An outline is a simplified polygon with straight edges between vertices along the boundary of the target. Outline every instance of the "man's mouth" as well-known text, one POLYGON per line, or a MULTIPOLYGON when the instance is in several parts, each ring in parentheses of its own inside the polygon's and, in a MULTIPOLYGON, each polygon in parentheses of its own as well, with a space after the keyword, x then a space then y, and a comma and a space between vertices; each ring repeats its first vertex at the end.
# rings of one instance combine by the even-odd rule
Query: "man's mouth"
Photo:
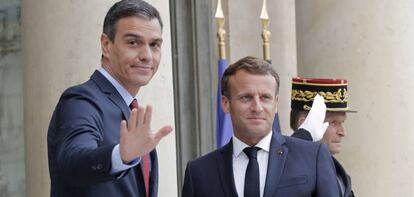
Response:
POLYGON ((137 68, 142 68, 147 69, 151 69, 151 66, 143 66, 137 65, 133 65, 130 67, 137 68))
POLYGON ((253 120, 267 120, 265 118, 261 117, 249 117, 246 119, 253 120))
POLYGON ((131 68, 143 71, 151 71, 152 69, 152 67, 150 66, 138 66, 132 65, 131 68))

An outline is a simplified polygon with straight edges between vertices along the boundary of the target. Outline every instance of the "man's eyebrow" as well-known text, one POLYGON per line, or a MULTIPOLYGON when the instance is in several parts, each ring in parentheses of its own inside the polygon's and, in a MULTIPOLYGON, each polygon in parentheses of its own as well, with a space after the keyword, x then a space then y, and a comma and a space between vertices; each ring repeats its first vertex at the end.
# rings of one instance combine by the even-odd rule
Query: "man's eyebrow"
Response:
POLYGON ((245 92, 241 93, 236 96, 250 96, 250 94, 245 92))
MULTIPOLYGON (((123 38, 126 38, 131 37, 137 39, 139 39, 143 37, 137 34, 131 33, 127 33, 123 35, 123 38)), ((163 41, 163 40, 160 36, 160 38, 156 38, 151 42, 155 42, 162 43, 163 41)))
POLYGON ((163 39, 161 38, 157 38, 152 41, 155 42, 162 43, 163 41, 163 39))
POLYGON ((137 34, 129 33, 127 33, 123 35, 124 38, 128 37, 141 38, 141 36, 137 34))

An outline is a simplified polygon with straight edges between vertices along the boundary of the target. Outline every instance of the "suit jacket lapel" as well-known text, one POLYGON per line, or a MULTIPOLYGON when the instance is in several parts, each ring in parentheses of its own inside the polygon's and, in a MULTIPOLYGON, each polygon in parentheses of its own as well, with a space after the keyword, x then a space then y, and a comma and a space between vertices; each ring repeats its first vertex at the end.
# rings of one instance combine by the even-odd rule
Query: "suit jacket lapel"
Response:
MULTIPOLYGON (((350 178, 347 174, 345 170, 339 162, 340 161, 337 161, 335 157, 332 157, 336 171, 337 176, 339 176, 343 182, 344 186, 344 196, 349 196, 349 195, 351 192, 351 182, 350 178)), ((339 185, 341 183, 338 183, 338 186, 339 188, 340 187, 339 185)), ((339 189, 340 192, 341 190, 342 189, 338 188, 339 189)))
POLYGON ((129 116, 130 114, 130 110, 129 108, 125 103, 125 102, 122 97, 116 89, 100 72, 96 70, 91 76, 91 80, 94 81, 101 90, 103 92, 108 95, 109 99, 117 105, 121 110, 126 120, 129 116))
POLYGON ((284 137, 280 134, 276 132, 273 132, 271 141, 269 154, 268 165, 266 180, 264 191, 264 197, 269 197, 273 196, 277 189, 277 185, 279 184, 284 168, 285 163, 288 153, 288 148, 284 145, 285 141, 284 137))
POLYGON ((151 162, 151 172, 149 186, 150 184, 150 197, 156 197, 158 192, 158 164, 157 153, 155 149, 154 150, 150 152, 151 162))
POLYGON ((232 140, 229 140, 231 141, 218 151, 220 153, 217 158, 217 165, 219 173, 221 184, 222 182, 223 189, 225 196, 232 197, 237 197, 238 195, 235 186, 234 178, 233 173, 233 164, 232 166, 233 158, 232 160, 233 149, 232 140))

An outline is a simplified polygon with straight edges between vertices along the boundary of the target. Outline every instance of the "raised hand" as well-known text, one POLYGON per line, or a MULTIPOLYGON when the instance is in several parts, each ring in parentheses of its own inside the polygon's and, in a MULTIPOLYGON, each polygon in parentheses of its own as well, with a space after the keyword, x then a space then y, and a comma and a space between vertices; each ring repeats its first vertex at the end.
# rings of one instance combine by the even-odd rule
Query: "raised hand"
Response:
POLYGON ((313 102, 312 107, 303 123, 299 128, 302 128, 310 132, 311 135, 313 139, 313 141, 318 141, 322 139, 324 134, 326 130, 330 123, 324 122, 326 113, 326 106, 324 102, 324 98, 318 94, 315 97, 313 102))
POLYGON ((165 126, 156 132, 151 132, 151 127, 150 129, 152 114, 152 108, 149 104, 144 111, 144 107, 140 107, 137 109, 133 109, 127 123, 125 120, 121 121, 120 132, 120 152, 121 158, 124 163, 128 163, 135 159, 148 153, 155 148, 161 139, 167 135, 173 130, 171 126, 165 126))

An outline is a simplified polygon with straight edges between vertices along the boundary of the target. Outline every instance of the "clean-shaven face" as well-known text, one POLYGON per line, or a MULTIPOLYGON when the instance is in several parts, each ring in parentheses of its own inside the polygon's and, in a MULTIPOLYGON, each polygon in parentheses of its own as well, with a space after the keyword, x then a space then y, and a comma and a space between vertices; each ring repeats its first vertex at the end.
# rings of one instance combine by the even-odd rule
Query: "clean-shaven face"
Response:
POLYGON ((229 87, 230 99, 222 95, 222 102, 223 110, 230 113, 232 121, 235 136, 245 143, 250 145, 254 145, 257 143, 271 131, 273 122, 277 108, 278 98, 275 92, 277 84, 275 78, 271 75, 257 75, 251 74, 244 70, 239 70, 229 78, 229 87))
POLYGON ((330 123, 323 137, 322 142, 328 145, 328 147, 332 155, 333 154, 339 153, 342 149, 342 141, 346 134, 344 123, 347 117, 345 112, 327 112, 326 115, 325 122, 326 122, 330 123))
POLYGON ((116 33, 113 43, 104 33, 101 39, 103 54, 109 61, 109 65, 105 65, 105 67, 111 75, 131 93, 136 94, 141 86, 146 85, 157 71, 161 57, 161 50, 162 40, 161 35, 162 31, 159 22, 156 18, 149 20, 133 16, 122 18, 116 23, 116 33))

